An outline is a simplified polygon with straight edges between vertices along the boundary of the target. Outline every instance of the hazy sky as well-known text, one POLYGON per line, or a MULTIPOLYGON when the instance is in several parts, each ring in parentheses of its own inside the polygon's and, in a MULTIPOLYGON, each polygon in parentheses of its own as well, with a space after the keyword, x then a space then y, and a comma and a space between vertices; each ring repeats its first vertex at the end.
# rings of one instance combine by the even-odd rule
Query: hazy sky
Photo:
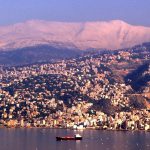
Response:
POLYGON ((87 21, 101 21, 118 19, 123 20, 131 24, 150 26, 150 0, 0 0, 0 25, 5 25, 32 19, 40 19, 52 21, 67 21, 72 22, 87 21))

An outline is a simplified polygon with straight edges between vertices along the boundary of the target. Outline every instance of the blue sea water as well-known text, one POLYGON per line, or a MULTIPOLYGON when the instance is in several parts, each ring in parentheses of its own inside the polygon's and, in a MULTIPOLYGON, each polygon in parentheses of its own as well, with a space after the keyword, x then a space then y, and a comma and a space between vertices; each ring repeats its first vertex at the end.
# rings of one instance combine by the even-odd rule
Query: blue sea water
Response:
POLYGON ((16 129, 0 128, 0 150, 150 150, 150 132, 138 131, 109 131, 93 130, 89 130, 77 131, 66 129, 43 129, 39 128, 23 129, 16 129), (75 134, 78 133, 82 135, 84 140, 80 141, 56 141, 56 136, 64 136, 68 135, 71 136, 75 134))

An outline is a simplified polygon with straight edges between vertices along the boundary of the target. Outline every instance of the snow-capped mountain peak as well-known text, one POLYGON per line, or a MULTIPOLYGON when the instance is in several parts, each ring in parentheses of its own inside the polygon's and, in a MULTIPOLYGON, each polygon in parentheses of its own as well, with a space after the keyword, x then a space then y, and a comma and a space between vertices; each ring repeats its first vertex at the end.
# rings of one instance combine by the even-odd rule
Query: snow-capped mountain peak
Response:
POLYGON ((13 25, 5 26, 0 26, 0 49, 4 50, 13 49, 32 46, 45 44, 57 47, 70 48, 77 48, 83 50, 91 48, 98 49, 102 48, 111 49, 116 49, 134 46, 134 45, 150 41, 150 28, 146 27, 138 26, 134 26, 126 23, 126 22, 119 20, 114 20, 106 22, 83 22, 79 23, 57 22, 52 22, 40 20, 30 20, 23 23, 18 23, 13 25))

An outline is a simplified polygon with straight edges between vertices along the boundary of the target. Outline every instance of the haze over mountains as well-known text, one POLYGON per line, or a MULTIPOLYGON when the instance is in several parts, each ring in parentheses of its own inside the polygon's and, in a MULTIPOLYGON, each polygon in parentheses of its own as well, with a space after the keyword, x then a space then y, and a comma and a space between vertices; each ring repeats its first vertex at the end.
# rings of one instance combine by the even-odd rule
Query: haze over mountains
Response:
POLYGON ((150 41, 150 27, 136 26, 131 25, 119 20, 115 20, 107 22, 89 22, 77 23, 55 22, 51 22, 39 20, 31 20, 23 23, 18 23, 13 25, 5 26, 0 26, 0 49, 1 51, 21 48, 40 45, 48 45, 57 48, 78 49, 82 50, 91 49, 102 49, 100 48, 109 49, 117 49, 131 47, 135 45, 150 41))

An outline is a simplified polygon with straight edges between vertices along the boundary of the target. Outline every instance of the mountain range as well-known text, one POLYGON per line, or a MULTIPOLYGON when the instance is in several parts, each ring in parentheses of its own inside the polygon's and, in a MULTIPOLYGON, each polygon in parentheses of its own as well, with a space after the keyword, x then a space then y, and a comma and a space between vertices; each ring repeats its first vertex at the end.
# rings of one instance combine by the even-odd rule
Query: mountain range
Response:
POLYGON ((123 21, 119 20, 114 20, 106 22, 82 22, 78 23, 56 22, 52 22, 40 20, 30 20, 25 22, 6 26, 0 26, 0 51, 5 51, 23 48, 32 46, 47 45, 57 48, 75 49, 83 50, 92 49, 111 49, 109 50, 131 47, 135 45, 150 41, 150 27, 136 26, 131 25, 123 21))

